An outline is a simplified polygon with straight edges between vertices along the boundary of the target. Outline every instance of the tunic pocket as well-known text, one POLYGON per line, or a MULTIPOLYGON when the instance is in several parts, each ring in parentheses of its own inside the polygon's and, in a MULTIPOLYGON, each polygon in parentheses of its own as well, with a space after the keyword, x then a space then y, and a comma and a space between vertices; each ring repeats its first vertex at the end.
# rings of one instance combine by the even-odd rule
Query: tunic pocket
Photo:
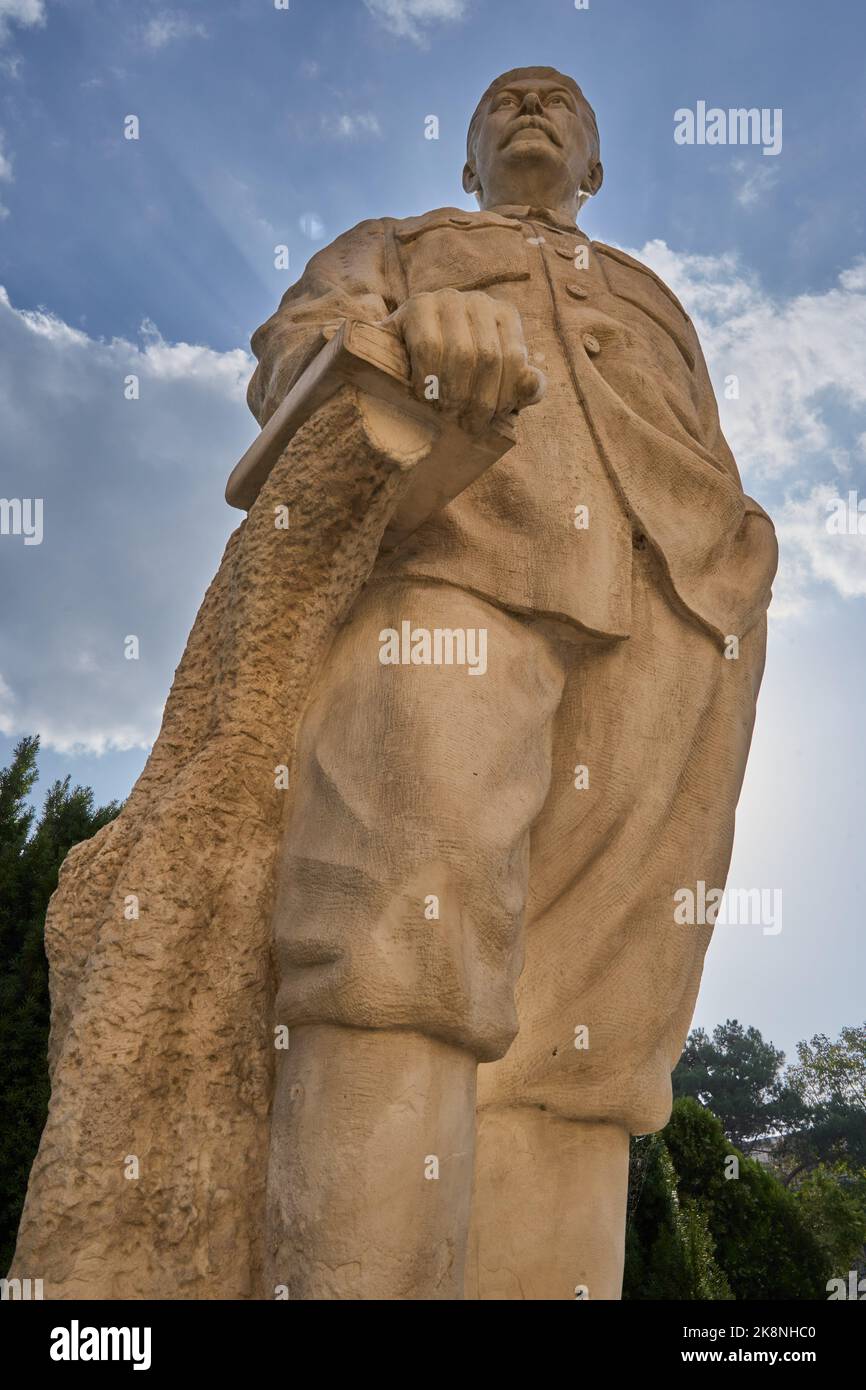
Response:
POLYGON ((436 218, 416 219, 394 232, 409 295, 449 288, 461 290, 479 290, 496 283, 529 279, 530 274, 528 254, 522 224, 502 218, 455 213, 436 218))

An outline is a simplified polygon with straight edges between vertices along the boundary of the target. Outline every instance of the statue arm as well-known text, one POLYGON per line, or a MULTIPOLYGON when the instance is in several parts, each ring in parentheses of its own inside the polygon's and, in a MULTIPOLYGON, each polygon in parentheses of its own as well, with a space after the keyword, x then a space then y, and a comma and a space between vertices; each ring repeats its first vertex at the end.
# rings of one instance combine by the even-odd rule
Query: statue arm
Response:
POLYGON ((401 339, 408 354, 413 394, 428 403, 427 382, 434 376, 439 382, 438 406, 444 413, 455 416, 471 434, 485 434, 495 416, 508 414, 540 399, 545 385, 542 373, 530 366, 519 315, 511 305, 479 292, 464 292, 448 288, 407 297, 402 276, 394 266, 390 219, 362 222, 312 258, 300 280, 285 293, 278 309, 253 335, 251 345, 258 362, 247 392, 248 405, 263 428, 326 342, 325 330, 348 320, 369 324, 387 323, 401 339))
POLYGON ((323 329, 348 318, 374 324, 386 318, 395 305, 389 301, 385 259, 385 226, 382 221, 372 220, 359 224, 312 257, 300 279, 287 291, 275 313, 252 335, 251 346, 258 363, 247 392, 248 405, 262 427, 324 343, 323 329))

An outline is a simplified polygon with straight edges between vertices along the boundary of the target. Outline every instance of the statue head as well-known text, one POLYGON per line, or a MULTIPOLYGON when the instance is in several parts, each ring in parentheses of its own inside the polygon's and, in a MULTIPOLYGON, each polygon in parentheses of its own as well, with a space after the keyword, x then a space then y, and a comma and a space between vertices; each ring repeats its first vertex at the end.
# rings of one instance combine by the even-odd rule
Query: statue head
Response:
POLYGON ((604 172, 599 157, 599 136, 594 112, 575 81, 551 67, 529 67, 512 70, 496 78, 481 98, 469 126, 463 184, 466 193, 474 193, 482 209, 505 204, 526 204, 564 210, 575 217, 581 203, 600 189, 604 172))

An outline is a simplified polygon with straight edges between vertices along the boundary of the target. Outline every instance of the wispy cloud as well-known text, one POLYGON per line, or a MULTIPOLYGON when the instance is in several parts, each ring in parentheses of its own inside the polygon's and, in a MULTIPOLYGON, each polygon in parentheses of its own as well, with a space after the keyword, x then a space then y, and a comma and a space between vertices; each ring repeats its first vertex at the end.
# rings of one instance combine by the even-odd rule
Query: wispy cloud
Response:
POLYGON ((0 0, 0 43, 5 42, 9 35, 13 24, 18 24, 24 27, 45 24, 45 9, 44 0, 0 0))
POLYGON ((399 37, 409 39, 417 43, 424 42, 426 29, 433 24, 447 22, 456 22, 465 17, 468 0, 364 0, 368 10, 388 31, 399 37))
POLYGON ((12 177, 12 167, 11 162, 5 151, 5 135, 0 131, 0 181, 11 181, 12 177))
POLYGON ((732 168, 735 182, 735 199, 742 207, 754 207, 764 202, 779 180, 779 167, 777 163, 768 163, 765 159, 760 162, 754 161, 750 164, 744 159, 734 160, 732 168))
MULTIPOLYGON (((828 584, 845 599, 866 597, 866 535, 853 531, 840 531, 828 525, 839 502, 847 505, 848 488, 827 482, 795 489, 786 499, 776 518, 782 558, 791 564, 792 593, 782 595, 790 611, 800 612, 808 600, 808 589, 816 583, 828 584)), ((865 527, 866 514, 860 514, 865 527)), ((858 495, 866 499, 866 492, 858 495)))
MULTIPOLYGON (((11 182, 13 177, 11 161, 6 151, 6 145, 4 132, 0 131, 0 182, 11 182)), ((9 216, 9 209, 0 201, 0 220, 3 220, 9 216)))
POLYGON ((826 290, 783 298, 773 297, 734 255, 704 257, 678 254, 661 241, 651 241, 634 254, 652 266, 679 296, 695 321, 719 392, 723 424, 741 465, 752 479, 801 478, 819 463, 827 463, 844 444, 836 407, 862 413, 866 404, 866 377, 861 366, 866 357, 866 259, 849 268, 826 290), (732 374, 738 377, 739 398, 725 399, 724 378, 732 374))
POLYGON ((4 442, 3 496, 43 499, 44 539, 25 549, 20 535, 0 535, 0 578, 4 615, 0 639, 0 734, 41 731, 46 747, 93 752, 148 746, 157 731, 164 699, 196 609, 217 565, 224 538, 240 518, 221 499, 225 478, 256 430, 242 398, 254 362, 241 348, 222 353, 197 344, 165 342, 152 323, 143 323, 139 341, 99 341, 44 310, 17 311, 0 288, 0 350, 6 374, 0 400, 0 435, 4 442), (122 644, 129 633, 140 638, 140 660, 125 661, 122 644), (126 399, 128 378, 137 376, 139 399, 126 399))
POLYGON ((146 46, 153 50, 159 50, 176 41, 192 38, 207 38, 208 34, 204 23, 190 21, 183 13, 172 11, 165 11, 150 20, 143 30, 143 39, 146 46))
POLYGON ((828 499, 858 488, 866 498, 866 451, 863 447, 866 407, 866 259, 844 271, 829 289, 782 299, 769 294, 754 275, 747 273, 735 255, 707 257, 679 254, 655 240, 633 254, 653 267, 679 296, 694 319, 716 388, 722 424, 748 488, 773 512, 779 524, 782 558, 775 608, 776 615, 802 612, 816 583, 829 584, 843 598, 866 595, 866 536, 831 535, 826 526, 828 499))
POLYGON ((321 126, 322 132, 331 138, 352 140, 367 136, 377 137, 381 135, 381 128, 377 117, 372 111, 323 116, 321 126))

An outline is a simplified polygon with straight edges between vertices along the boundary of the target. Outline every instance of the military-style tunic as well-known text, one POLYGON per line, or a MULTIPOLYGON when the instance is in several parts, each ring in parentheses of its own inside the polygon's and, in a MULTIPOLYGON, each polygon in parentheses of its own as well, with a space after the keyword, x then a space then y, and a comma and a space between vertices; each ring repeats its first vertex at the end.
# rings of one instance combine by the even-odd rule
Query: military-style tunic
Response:
POLYGON ((716 403, 694 327, 678 300, 652 271, 619 250, 594 241, 543 209, 507 208, 474 213, 446 207, 411 219, 364 221, 311 259, 302 277, 252 339, 260 364, 250 385, 249 404, 263 423, 322 344, 321 327, 345 317, 378 322, 411 295, 446 288, 481 291, 512 303, 520 312, 531 359, 549 377, 545 399, 519 416, 517 446, 402 546, 389 569, 447 580, 519 612, 548 615, 605 637, 625 636, 631 631, 630 578, 633 545, 650 545, 662 559, 670 594, 716 636, 744 635, 766 609, 777 556, 773 527, 759 505, 743 493, 735 463, 721 432, 716 403), (575 508, 588 507, 589 526, 576 529, 575 508))

